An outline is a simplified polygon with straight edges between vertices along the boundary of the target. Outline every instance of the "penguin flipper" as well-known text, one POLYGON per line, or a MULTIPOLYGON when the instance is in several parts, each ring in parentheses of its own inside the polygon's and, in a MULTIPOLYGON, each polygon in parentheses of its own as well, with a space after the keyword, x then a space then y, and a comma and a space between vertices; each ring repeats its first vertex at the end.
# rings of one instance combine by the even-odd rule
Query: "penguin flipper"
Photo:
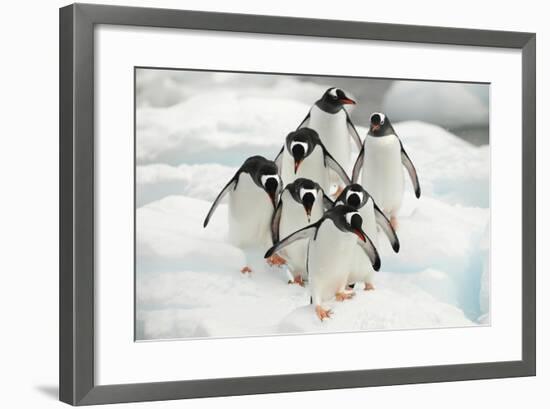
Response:
POLYGON ((361 169, 363 165, 365 152, 365 148, 363 144, 361 148, 361 149, 354 165, 352 173, 352 179, 353 183, 357 183, 361 169))
POLYGON ((374 201, 374 206, 375 218, 376 222, 381 228, 389 240, 395 253, 398 253, 400 248, 400 243, 395 231, 390 222, 381 209, 377 206, 374 201))
POLYGON ((302 121, 298 127, 297 126, 297 130, 307 126, 309 123, 310 118, 311 114, 311 109, 306 116, 302 121))
POLYGON ((264 258, 268 258, 277 252, 291 244, 299 240, 306 239, 314 238, 316 233, 319 226, 323 219, 313 224, 307 226, 291 234, 285 238, 280 241, 276 243, 265 253, 264 258))
POLYGON ((417 173, 415 168, 411 160, 405 150, 401 141, 399 139, 401 150, 401 161, 407 171, 409 175, 414 188, 416 198, 419 198, 421 194, 421 191, 417 173))
POLYGON ((330 199, 324 192, 323 195, 323 204, 324 210, 327 210, 332 208, 335 204, 335 202, 330 199))
POLYGON ((346 114, 346 120, 348 131, 351 137, 355 142, 359 150, 360 149, 361 149, 363 145, 358 132, 350 118, 349 114, 345 108, 344 110, 346 114))
POLYGON ((272 218, 271 227, 272 239, 272 241, 275 245, 279 240, 279 234, 280 234, 279 230, 281 217, 282 213, 282 209, 283 203, 281 198, 278 203, 272 218))
POLYGON ((357 240, 357 244, 361 247, 371 262, 372 266, 375 271, 379 271, 381 264, 381 262, 378 251, 368 236, 365 236, 366 241, 357 240))
POLYGON ((323 149, 325 165, 331 168, 341 179, 346 185, 350 185, 351 181, 345 170, 342 167, 326 149, 323 145, 323 149))
POLYGON ((209 221, 215 210, 225 195, 236 188, 238 180, 238 175, 235 175, 226 185, 218 195, 214 201, 204 221, 203 226, 204 227, 208 226, 209 221))
POLYGON ((275 158, 274 161, 279 171, 279 175, 280 174, 282 166, 282 157, 284 150, 284 146, 283 146, 275 158))

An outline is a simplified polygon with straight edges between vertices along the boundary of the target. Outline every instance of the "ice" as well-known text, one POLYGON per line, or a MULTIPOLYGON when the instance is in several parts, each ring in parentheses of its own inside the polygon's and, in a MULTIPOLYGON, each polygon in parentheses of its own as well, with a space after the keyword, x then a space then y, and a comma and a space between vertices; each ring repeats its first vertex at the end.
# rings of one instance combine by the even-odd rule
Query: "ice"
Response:
POLYGON ((163 198, 172 195, 182 195, 190 197, 212 201, 216 198, 219 192, 219 187, 221 183, 225 183, 231 179, 235 173, 236 168, 217 164, 203 164, 171 166, 166 164, 150 164, 146 165, 137 166, 136 175, 136 206, 140 207, 146 204, 163 198))
POLYGON ((485 126, 489 123, 488 94, 487 92, 480 92, 480 88, 474 84, 448 83, 413 81, 395 81, 385 95, 383 103, 384 110, 391 114, 391 121, 417 120, 425 122, 434 123, 450 128, 485 126))
POLYGON ((374 276, 375 291, 364 292, 359 285, 356 299, 342 303, 328 303, 334 308, 335 316, 325 323, 318 322, 309 303, 309 293, 307 289, 287 284, 288 277, 284 268, 271 268, 264 265, 249 276, 239 273, 248 256, 243 251, 226 243, 227 205, 220 205, 207 229, 202 229, 202 222, 211 202, 182 196, 171 196, 141 207, 137 214, 138 238, 137 305, 138 333, 141 339, 259 335, 300 332, 366 330, 445 327, 473 325, 480 314, 479 302, 482 255, 480 241, 488 219, 488 211, 484 209, 468 209, 427 198, 419 203, 411 214, 403 217, 399 231, 402 247, 400 255, 393 255, 388 243, 381 237, 382 271, 374 276))
POLYGON ((415 166, 420 180, 423 195, 437 198, 449 203, 488 208, 489 207, 490 153, 488 145, 476 147, 458 138, 451 133, 438 126, 417 121, 398 122, 394 126, 415 166))
POLYGON ((179 104, 168 108, 141 108, 137 117, 136 133, 139 141, 136 154, 138 165, 153 163, 180 164, 214 163, 237 166, 247 157, 258 154, 273 159, 280 149, 287 134, 298 126, 309 110, 309 105, 297 101, 256 96, 239 97, 230 92, 220 92, 213 96, 207 93, 194 96, 179 104))

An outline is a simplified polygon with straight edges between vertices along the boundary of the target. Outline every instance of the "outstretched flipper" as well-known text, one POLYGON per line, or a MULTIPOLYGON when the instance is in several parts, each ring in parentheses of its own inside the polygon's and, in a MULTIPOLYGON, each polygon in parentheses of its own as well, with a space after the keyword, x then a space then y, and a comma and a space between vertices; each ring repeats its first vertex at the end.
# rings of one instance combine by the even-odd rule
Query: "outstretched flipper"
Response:
POLYGON ((297 128, 297 130, 301 128, 306 127, 309 125, 309 122, 311 114, 311 109, 306 116, 297 128))
POLYGON ((374 210, 376 223, 380 226, 383 231, 388 238, 393 248, 394 252, 398 253, 400 248, 400 243, 395 231, 392 226, 389 220, 378 206, 374 202, 374 210))
POLYGON ((271 225, 271 229, 272 239, 273 243, 277 243, 279 240, 279 231, 280 223, 282 212, 282 208, 283 204, 282 199, 282 195, 280 199, 273 215, 271 225))
POLYGON ((328 151, 324 146, 322 146, 323 150, 325 165, 331 168, 340 178, 346 185, 350 185, 351 181, 345 170, 341 166, 328 151))
POLYGON ((379 271, 381 265, 381 261, 377 250, 372 242, 368 236, 365 236, 366 241, 357 240, 357 244, 361 247, 370 260, 373 268, 375 271, 379 271))
POLYGON ((299 240, 305 239, 309 239, 315 237, 317 230, 321 223, 323 219, 313 224, 307 226, 293 233, 280 241, 276 243, 265 253, 264 258, 269 258, 275 253, 286 247, 291 244, 299 240))
POLYGON ((414 188, 416 198, 419 198, 421 194, 421 191, 417 173, 415 168, 413 164, 405 150, 401 141, 399 139, 401 150, 401 161, 404 166, 407 170, 414 188))
POLYGON ((344 111, 346 114, 346 120, 348 131, 351 137, 355 142, 359 150, 360 149, 362 148, 362 143, 359 134, 351 120, 349 114, 345 108, 344 111))
POLYGON ((218 195, 212 205, 203 223, 203 227, 207 226, 212 215, 219 204, 225 195, 236 188, 238 180, 238 175, 235 175, 226 185, 218 195))
POLYGON ((361 170, 364 161, 365 149, 364 145, 363 144, 360 151, 353 168, 352 175, 352 181, 353 183, 357 183, 361 170))

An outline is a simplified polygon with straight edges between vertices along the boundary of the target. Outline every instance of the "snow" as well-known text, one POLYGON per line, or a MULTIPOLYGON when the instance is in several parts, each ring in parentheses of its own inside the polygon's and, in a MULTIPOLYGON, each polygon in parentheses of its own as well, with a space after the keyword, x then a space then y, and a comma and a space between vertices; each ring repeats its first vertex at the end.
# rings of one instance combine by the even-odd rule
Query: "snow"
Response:
POLYGON ((414 81, 395 81, 386 94, 383 101, 384 110, 391 113, 391 121, 418 120, 425 122, 435 123, 448 128, 455 128, 485 126, 489 123, 488 93, 486 89, 472 84, 414 81))
POLYGON ((161 83, 158 76, 145 77, 141 84, 143 93, 137 112, 136 227, 136 313, 138 339, 159 339, 244 336, 297 333, 451 327, 490 324, 489 209, 490 155, 489 146, 473 146, 438 126, 419 121, 394 122, 394 126, 417 169, 422 189, 421 200, 415 199, 407 174, 404 201, 399 220, 400 254, 394 254, 382 232, 379 238, 382 268, 374 277, 375 291, 365 291, 358 285, 354 299, 341 303, 334 301, 327 304, 334 312, 333 318, 320 323, 313 313, 308 289, 289 284, 286 268, 268 267, 261 257, 263 251, 244 251, 227 242, 227 204, 221 203, 206 229, 201 226, 211 203, 245 158, 253 154, 275 157, 287 133, 301 121, 309 108, 307 101, 315 100, 326 87, 322 85, 277 79, 276 87, 266 93, 265 81, 252 78, 244 87, 235 87, 236 77, 227 74, 216 78, 222 85, 205 89, 199 74, 194 86, 183 89, 178 76, 166 76, 161 83), (240 270, 246 263, 255 266, 251 275, 240 274, 240 270), (153 94, 147 80, 159 87, 153 94))

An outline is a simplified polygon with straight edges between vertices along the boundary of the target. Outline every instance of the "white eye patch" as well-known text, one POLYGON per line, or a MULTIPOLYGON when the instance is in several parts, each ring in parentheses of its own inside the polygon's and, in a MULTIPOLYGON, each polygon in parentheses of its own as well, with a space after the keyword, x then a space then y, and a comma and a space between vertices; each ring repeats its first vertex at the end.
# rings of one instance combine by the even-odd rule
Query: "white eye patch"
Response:
POLYGON ((303 200, 303 196, 304 198, 305 194, 310 193, 314 196, 315 200, 317 197, 317 190, 313 189, 309 189, 301 188, 300 191, 300 199, 303 200))
POLYGON ((363 192, 360 192, 352 191, 351 190, 347 192, 346 197, 346 201, 348 201, 351 195, 357 195, 359 197, 361 204, 363 201, 363 192))
POLYGON ((354 215, 359 215, 359 213, 357 212, 350 212, 346 214, 345 217, 348 224, 351 225, 351 220, 354 215))
POLYGON ((329 93, 331 96, 336 98, 337 96, 337 94, 338 88, 331 88, 329 91, 329 93))
POLYGON ((385 115, 382 113, 380 113, 376 112, 371 115, 371 122, 374 115, 378 115, 380 118, 380 125, 384 125, 385 121, 385 115))
POLYGON ((276 173, 275 175, 262 175, 261 177, 261 181, 263 186, 266 186, 267 181, 270 179, 275 179, 276 182, 279 183, 279 177, 276 173))
POLYGON ((290 145, 290 149, 292 152, 293 147, 297 145, 301 145, 303 148, 305 153, 306 152, 308 151, 308 144, 304 142, 293 141, 290 145))

